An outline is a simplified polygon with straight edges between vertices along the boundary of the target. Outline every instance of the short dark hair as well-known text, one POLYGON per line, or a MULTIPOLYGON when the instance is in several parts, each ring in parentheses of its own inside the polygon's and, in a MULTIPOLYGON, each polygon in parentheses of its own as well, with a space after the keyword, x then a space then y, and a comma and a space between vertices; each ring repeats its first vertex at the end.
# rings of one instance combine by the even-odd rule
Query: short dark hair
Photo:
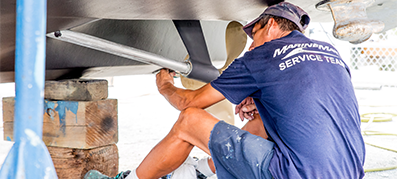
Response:
MULTIPOLYGON (((299 30, 297 31, 301 32, 299 28, 296 24, 289 20, 281 17, 270 15, 265 15, 262 19, 257 22, 261 25, 261 28, 263 28, 267 23, 270 18, 273 18, 278 24, 280 28, 280 30, 284 31, 288 31, 299 30)), ((303 27, 303 24, 302 25, 303 27)))

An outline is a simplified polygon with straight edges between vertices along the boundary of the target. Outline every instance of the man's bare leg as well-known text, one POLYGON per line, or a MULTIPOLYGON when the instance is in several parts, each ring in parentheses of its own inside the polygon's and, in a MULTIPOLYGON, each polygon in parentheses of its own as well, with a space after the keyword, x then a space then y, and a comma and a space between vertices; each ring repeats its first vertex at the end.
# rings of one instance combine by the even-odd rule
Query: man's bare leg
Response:
MULTIPOLYGON (((189 108, 181 112, 179 118, 167 136, 158 144, 157 144, 139 166, 136 171, 139 178, 141 179, 152 178, 156 179, 173 171, 181 165, 185 160, 194 146, 198 147, 210 155, 208 144, 212 129, 219 120, 212 116, 212 115, 201 109, 193 108, 189 108)), ((249 121, 242 129, 247 131, 253 134, 267 139, 267 134, 259 114, 255 114, 254 119, 249 121)), ((212 159, 211 158, 208 162, 211 169, 215 174, 215 168, 212 159)))
POLYGON ((193 108, 189 108, 181 112, 179 118, 167 136, 153 148, 136 170, 137 176, 141 179, 156 179, 171 172, 180 166, 185 160, 194 146, 198 147, 210 155, 208 144, 211 132, 215 125, 219 120, 202 109, 193 108))

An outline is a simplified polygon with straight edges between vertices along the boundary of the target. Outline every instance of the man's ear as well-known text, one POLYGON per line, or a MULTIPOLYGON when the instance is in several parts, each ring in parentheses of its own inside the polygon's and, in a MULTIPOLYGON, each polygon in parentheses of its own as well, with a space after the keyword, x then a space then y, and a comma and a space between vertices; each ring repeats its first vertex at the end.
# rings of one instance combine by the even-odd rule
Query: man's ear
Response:
POLYGON ((269 28, 267 32, 268 34, 273 33, 274 35, 275 29, 276 31, 279 27, 278 28, 278 23, 276 22, 274 18, 270 18, 268 21, 268 28, 269 28))

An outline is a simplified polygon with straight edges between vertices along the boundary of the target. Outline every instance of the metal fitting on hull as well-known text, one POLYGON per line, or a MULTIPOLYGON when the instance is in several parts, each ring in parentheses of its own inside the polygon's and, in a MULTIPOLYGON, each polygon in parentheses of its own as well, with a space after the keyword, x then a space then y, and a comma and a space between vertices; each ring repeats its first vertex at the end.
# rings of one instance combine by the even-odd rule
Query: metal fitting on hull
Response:
POLYGON ((351 43, 356 44, 363 42, 369 39, 373 33, 377 33, 382 31, 384 27, 384 23, 380 21, 372 20, 368 19, 366 11, 366 8, 372 4, 375 0, 326 0, 322 1, 316 5, 316 8, 320 10, 330 10, 332 14, 335 23, 333 29, 333 33, 334 37, 341 40, 348 41, 351 43))

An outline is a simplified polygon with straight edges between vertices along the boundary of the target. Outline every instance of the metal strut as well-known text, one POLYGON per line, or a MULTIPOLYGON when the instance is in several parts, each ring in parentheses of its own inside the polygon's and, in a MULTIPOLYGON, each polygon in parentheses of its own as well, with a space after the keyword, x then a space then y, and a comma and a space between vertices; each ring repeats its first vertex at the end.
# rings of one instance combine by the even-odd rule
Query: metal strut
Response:
POLYGON ((63 30, 52 33, 47 34, 47 36, 52 38, 74 44, 93 49, 130 59, 148 64, 151 64, 170 69, 179 72, 183 75, 187 75, 191 72, 192 68, 191 63, 187 62, 178 62, 164 57, 156 54, 141 50, 128 46, 116 43, 103 39, 93 36, 78 32, 67 30, 63 30))

